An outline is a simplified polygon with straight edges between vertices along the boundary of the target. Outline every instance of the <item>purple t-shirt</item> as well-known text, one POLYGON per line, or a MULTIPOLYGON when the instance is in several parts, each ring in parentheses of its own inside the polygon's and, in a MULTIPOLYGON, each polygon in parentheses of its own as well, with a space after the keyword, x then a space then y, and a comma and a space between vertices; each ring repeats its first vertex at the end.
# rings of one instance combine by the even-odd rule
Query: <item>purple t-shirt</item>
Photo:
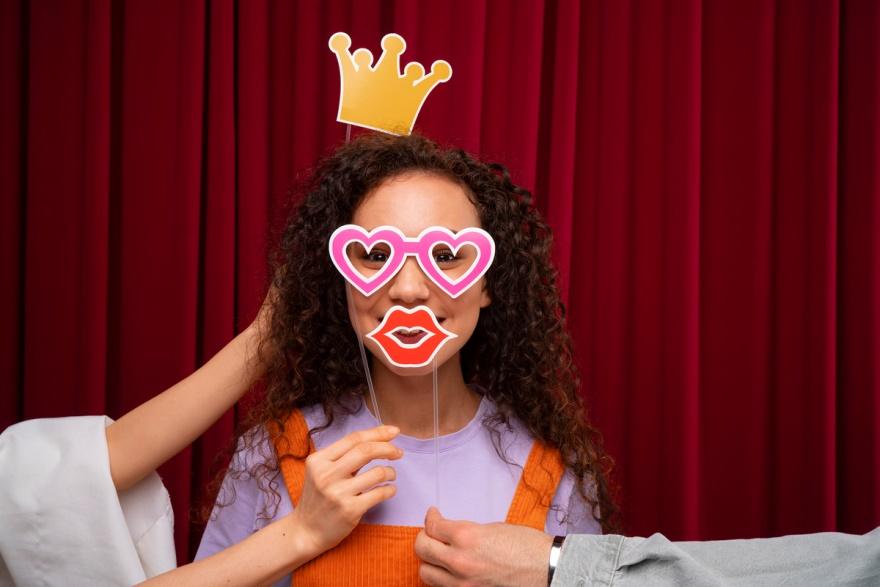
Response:
MULTIPOLYGON (((370 524, 422 526, 428 506, 437 505, 444 517, 483 523, 504 521, 533 443, 532 437, 518 420, 510 418, 510 428, 499 426, 501 450, 510 464, 500 458, 494 444, 491 431, 482 421, 495 412, 495 404, 484 395, 473 419, 462 430, 439 438, 439 488, 435 471, 434 439, 421 439, 400 435, 393 442, 405 452, 403 458, 395 462, 377 461, 374 466, 391 463, 397 474, 397 495, 367 512, 362 521, 370 524), (435 498, 439 490, 439 503, 435 498)), ((235 496, 231 504, 215 508, 201 541, 195 560, 207 557, 240 541, 266 525, 290 513, 293 507, 283 482, 279 483, 280 504, 274 509, 271 495, 262 490, 257 479, 244 475, 237 479, 227 475, 223 482, 219 499, 235 496)), ((574 533, 599 534, 600 527, 575 489, 572 475, 566 472, 558 487, 546 520, 545 531, 556 536, 574 533)), ((336 414, 332 426, 313 435, 315 447, 321 449, 352 432, 374 427, 379 423, 361 402, 355 414, 336 414)), ((274 457, 274 452, 265 437, 250 450, 239 450, 233 457, 233 468, 248 471, 253 464, 274 457)), ((302 410, 309 428, 314 428, 326 422, 321 406, 311 406, 302 410)), ((290 585, 290 575, 275 584, 290 585)))

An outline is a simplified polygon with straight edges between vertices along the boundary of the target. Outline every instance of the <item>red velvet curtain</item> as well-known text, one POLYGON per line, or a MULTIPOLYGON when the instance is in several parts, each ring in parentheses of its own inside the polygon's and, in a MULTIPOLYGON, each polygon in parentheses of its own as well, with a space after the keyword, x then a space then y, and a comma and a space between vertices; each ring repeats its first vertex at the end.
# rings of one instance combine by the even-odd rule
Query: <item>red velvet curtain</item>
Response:
MULTIPOLYGON (((556 235, 556 254, 589 405, 615 459, 628 531, 640 534, 662 531, 675 538, 743 537, 826 530, 864 531, 880 523, 880 44, 880 6, 872 0, 517 2, 474 0, 448 2, 64 1, 2 0, 0 18, 0 377, 0 424, 27 418, 102 413, 117 417, 190 373, 252 319, 263 293, 267 235, 288 202, 292 185, 345 136, 336 120, 338 69, 326 41, 338 29, 378 55, 381 35, 396 30, 409 41, 408 60, 452 62, 455 76, 431 94, 417 126, 422 133, 506 163, 517 181, 533 190, 556 235)), ((161 469, 175 503, 180 560, 198 540, 198 528, 187 524, 190 506, 202 498, 215 454, 228 442, 236 415, 231 412, 196 444, 161 469)))

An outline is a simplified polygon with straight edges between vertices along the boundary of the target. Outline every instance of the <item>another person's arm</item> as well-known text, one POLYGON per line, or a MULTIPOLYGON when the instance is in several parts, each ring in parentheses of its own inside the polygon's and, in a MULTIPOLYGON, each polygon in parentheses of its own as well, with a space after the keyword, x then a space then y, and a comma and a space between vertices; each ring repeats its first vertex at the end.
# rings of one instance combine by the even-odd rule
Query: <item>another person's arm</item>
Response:
POLYGON ((581 580, 600 582, 614 577, 614 585, 680 585, 684 583, 707 585, 778 585, 783 582, 797 585, 880 585, 880 528, 863 536, 835 533, 809 534, 745 540, 721 540, 702 542, 672 542, 660 533, 646 538, 628 538, 621 536, 570 536, 565 540, 553 584, 571 585, 581 580))
POLYGON ((124 415, 106 429, 111 476, 117 490, 122 491, 132 486, 191 443, 228 410, 263 375, 263 365, 257 360, 257 350, 262 332, 268 324, 271 300, 268 296, 256 320, 199 369, 175 385, 124 415))
POLYGON ((761 586, 788 583, 799 585, 880 585, 880 527, 867 535, 854 535, 839 533, 821 533, 770 538, 693 542, 672 542, 659 533, 646 538, 615 536, 570 536, 565 540, 553 585, 573 585, 580 581, 601 583, 613 579, 613 584, 623 587, 630 585, 669 586, 684 584, 761 586))
MULTIPOLYGON (((611 535, 572 535, 565 539, 552 585, 632 585, 669 586, 685 584, 712 585, 776 585, 782 582, 804 585, 880 585, 880 532, 879 528, 863 536, 829 533, 762 539, 695 542, 671 542, 659 533, 645 539, 611 535)), ((547 586, 549 556, 552 537, 533 529, 505 524, 484 525, 446 520, 433 508, 426 517, 426 527, 416 540, 416 554, 424 561, 419 573, 425 582, 433 586, 472 585, 502 585, 547 586)))

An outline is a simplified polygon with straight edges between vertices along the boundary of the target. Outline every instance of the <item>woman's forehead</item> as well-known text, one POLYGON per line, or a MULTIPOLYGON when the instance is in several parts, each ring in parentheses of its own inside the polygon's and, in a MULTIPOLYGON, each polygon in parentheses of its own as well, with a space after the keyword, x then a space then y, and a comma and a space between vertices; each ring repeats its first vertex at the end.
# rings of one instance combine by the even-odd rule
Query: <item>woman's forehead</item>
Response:
POLYGON ((477 211, 462 187, 448 179, 437 175, 421 173, 410 173, 387 180, 367 194, 355 210, 352 222, 368 230, 384 225, 395 226, 407 236, 414 237, 429 226, 441 226, 456 231, 469 227, 481 227, 477 211))

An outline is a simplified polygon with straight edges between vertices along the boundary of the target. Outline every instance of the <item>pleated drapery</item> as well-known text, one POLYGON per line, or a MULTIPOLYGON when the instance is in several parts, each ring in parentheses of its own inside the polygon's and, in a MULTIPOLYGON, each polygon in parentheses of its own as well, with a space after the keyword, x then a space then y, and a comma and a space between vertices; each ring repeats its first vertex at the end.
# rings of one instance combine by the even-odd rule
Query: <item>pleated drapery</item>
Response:
MULTIPOLYGON (((614 458, 628 532, 690 539, 759 536, 826 530, 864 532, 880 523, 880 5, 872 0, 616 1, 286 2, 81 0, 50 2, 1 1, 0 20, 0 424, 27 418, 102 413, 117 417, 191 373, 252 320, 265 289, 265 249, 298 185, 318 159, 344 140, 345 127, 335 122, 339 72, 326 40, 339 29, 378 56, 380 36, 394 30, 409 42, 405 61, 449 60, 455 75, 428 98, 417 131, 508 165, 516 181, 531 189, 555 233, 555 253, 588 404, 614 458)), ((192 505, 202 499, 215 455, 228 443, 237 414, 230 412, 199 441, 160 470, 174 500, 181 562, 198 540, 198 527, 186 523, 192 505)))

